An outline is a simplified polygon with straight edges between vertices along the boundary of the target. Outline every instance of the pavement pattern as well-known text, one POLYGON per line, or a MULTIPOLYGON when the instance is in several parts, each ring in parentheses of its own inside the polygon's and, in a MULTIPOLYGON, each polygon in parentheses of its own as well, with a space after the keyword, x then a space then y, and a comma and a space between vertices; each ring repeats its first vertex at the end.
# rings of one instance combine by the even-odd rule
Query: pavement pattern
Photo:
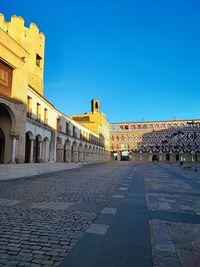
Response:
POLYGON ((184 170, 175 165, 167 164, 137 164, 129 162, 112 162, 88 165, 82 168, 28 178, 0 182, 0 266, 36 266, 97 267, 130 267, 151 266, 158 267, 189 266, 200 267, 200 174, 190 170, 184 170))

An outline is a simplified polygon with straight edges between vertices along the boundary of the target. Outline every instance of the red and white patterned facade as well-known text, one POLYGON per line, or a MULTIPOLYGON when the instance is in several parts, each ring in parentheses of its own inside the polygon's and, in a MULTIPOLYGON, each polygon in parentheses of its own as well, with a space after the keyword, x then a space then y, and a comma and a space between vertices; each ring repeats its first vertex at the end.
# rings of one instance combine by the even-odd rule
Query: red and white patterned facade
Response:
POLYGON ((152 161, 153 156, 162 161, 200 161, 200 120, 174 120, 170 121, 160 121, 138 122, 131 122, 111 123, 111 150, 118 153, 118 155, 123 151, 129 151, 130 157, 134 160, 139 161, 143 160, 148 161, 152 161))

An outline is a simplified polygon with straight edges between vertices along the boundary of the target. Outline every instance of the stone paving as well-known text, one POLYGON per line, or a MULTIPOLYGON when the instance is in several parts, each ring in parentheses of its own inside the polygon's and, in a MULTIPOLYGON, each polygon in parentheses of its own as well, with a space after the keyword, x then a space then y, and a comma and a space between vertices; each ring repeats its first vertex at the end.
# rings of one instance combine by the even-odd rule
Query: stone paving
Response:
POLYGON ((156 165, 147 165, 144 170, 145 174, 146 197, 148 208, 150 212, 149 220, 151 236, 152 250, 154 266, 165 267, 177 267, 181 266, 186 267, 190 266, 195 267, 200 267, 200 189, 199 185, 200 179, 200 173, 197 173, 192 170, 184 170, 175 165, 158 164, 156 165))
POLYGON ((95 219, 97 215, 103 208, 114 193, 121 183, 123 176, 128 172, 131 167, 124 163, 119 164, 95 164, 78 169, 49 174, 42 175, 30 178, 25 178, 0 182, 0 266, 59 266, 68 253, 75 245, 95 219))
POLYGON ((108 163, 88 165, 80 169, 65 171, 51 174, 47 174, 34 177, 0 182, 0 266, 59 266, 64 262, 63 266, 70 267, 74 266, 111 267, 126 267, 140 266, 169 267, 184 266, 200 267, 200 173, 192 170, 184 170, 175 165, 167 164, 139 164, 128 162, 113 162, 108 163), (73 252, 78 265, 68 265, 68 258, 73 259, 73 252), (83 262, 76 258, 83 255, 83 262), (147 256, 149 249, 153 257, 147 256), (146 244, 148 238, 151 248, 146 244), (99 253, 97 248, 104 252, 99 253), (94 255, 98 252, 98 258, 94 255), (92 248, 88 245, 94 244, 92 248), (89 261, 90 264, 83 264, 89 261), (83 249, 84 253, 80 253, 83 249))

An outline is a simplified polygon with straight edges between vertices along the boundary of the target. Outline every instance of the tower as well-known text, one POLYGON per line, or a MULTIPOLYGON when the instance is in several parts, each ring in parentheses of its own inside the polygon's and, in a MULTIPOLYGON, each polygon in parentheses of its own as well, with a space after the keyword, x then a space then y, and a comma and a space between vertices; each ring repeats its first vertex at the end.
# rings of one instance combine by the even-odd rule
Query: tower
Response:
POLYGON ((92 113, 100 113, 100 100, 96 99, 92 99, 91 102, 91 109, 92 113))

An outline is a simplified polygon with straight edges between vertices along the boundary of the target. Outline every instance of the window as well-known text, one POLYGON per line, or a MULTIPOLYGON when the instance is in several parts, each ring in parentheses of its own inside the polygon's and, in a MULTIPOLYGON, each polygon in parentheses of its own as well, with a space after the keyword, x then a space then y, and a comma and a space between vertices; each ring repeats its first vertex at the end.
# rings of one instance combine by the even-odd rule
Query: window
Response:
POLYGON ((73 137, 76 137, 76 133, 75 126, 73 126, 73 137))
POLYGON ((12 69, 8 66, 2 62, 0 60, 0 93, 4 94, 8 96, 12 95, 11 94, 12 80, 12 69))
POLYGON ((0 69, 0 83, 5 86, 8 86, 8 72, 2 69, 0 69))
POLYGON ((45 107, 44 112, 44 124, 47 125, 48 123, 48 111, 45 107))
POLYGON ((36 55, 36 65, 39 67, 41 67, 41 62, 42 58, 37 54, 36 55))
POLYGON ((32 112, 32 98, 29 96, 27 96, 27 117, 31 118, 32 112))
POLYGON ((69 135, 69 123, 67 121, 66 126, 66 134, 69 135))
POLYGON ((36 118, 39 123, 41 120, 41 106, 38 102, 37 104, 37 113, 36 114, 37 118, 36 118))
POLYGON ((60 131, 61 130, 60 119, 58 116, 57 121, 57 131, 60 131))

